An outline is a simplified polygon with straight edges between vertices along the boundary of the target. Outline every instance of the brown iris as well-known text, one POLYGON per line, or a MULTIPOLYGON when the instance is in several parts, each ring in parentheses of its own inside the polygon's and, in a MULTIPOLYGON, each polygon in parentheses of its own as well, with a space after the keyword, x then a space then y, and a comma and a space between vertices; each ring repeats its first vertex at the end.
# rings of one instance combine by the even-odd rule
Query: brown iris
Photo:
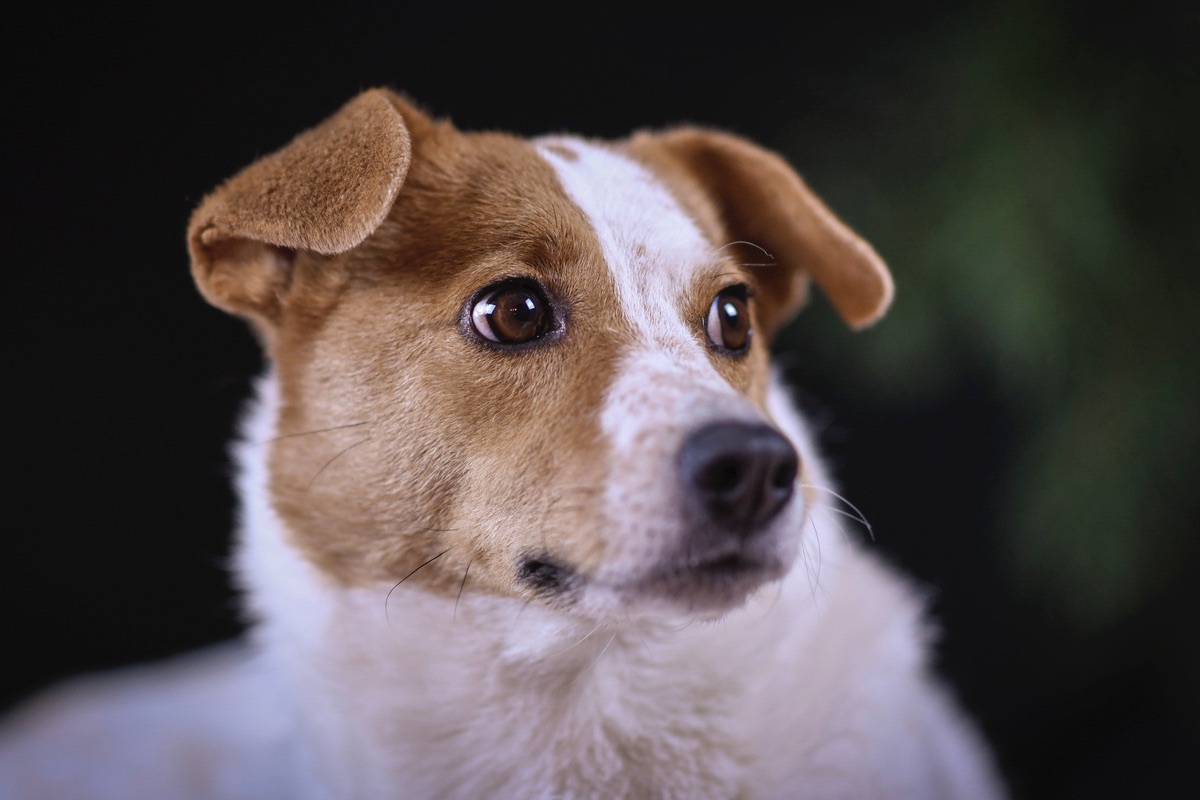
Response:
POLYGON ((705 323, 706 334, 713 345, 722 349, 737 352, 743 351, 748 347, 752 332, 746 286, 740 285, 727 288, 717 295, 710 306, 705 323))
POLYGON ((549 327, 551 317, 545 297, 534 287, 522 282, 513 281, 502 284, 476 302, 471 310, 471 321, 475 330, 487 340, 500 344, 522 344, 539 338, 549 327))

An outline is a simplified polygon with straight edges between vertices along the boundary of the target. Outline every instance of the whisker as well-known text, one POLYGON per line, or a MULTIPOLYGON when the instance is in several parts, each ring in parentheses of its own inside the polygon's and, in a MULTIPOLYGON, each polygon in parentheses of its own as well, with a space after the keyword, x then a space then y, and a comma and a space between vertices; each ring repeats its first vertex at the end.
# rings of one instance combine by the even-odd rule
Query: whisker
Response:
POLYGON ((463 593, 469 572, 470 567, 474 559, 472 558, 468 563, 464 572, 458 593, 456 597, 452 621, 456 621, 457 617, 457 609, 463 593))
POLYGON ((388 616, 388 604, 391 594, 403 583, 419 571, 444 555, 452 548, 447 548, 424 562, 411 571, 397 582, 389 591, 385 597, 384 609, 385 611, 385 618, 390 624, 390 619, 388 616))
POLYGON ((339 452, 327 461, 313 476, 305 489, 310 489, 320 475, 335 461, 346 453, 364 443, 370 441, 373 437, 369 436, 354 443, 339 452))
POLYGON ((842 495, 827 487, 810 484, 800 483, 799 486, 824 492, 838 500, 850 509, 854 513, 850 513, 844 510, 831 507, 831 511, 842 515, 863 525, 873 542, 875 539, 873 528, 861 510, 842 495))
POLYGON ((359 427, 369 424, 369 421, 364 420, 359 422, 340 425, 324 428, 278 435, 258 443, 261 444, 268 444, 286 439, 314 435, 359 427))
POLYGON ((603 627, 603 623, 598 622, 593 628, 581 637, 571 644, 560 649, 546 654, 546 657, 552 657, 557 656, 579 646, 603 627))
POLYGON ((829 511, 861 524, 865 527, 873 542, 875 538, 871 526, 860 515, 841 509, 830 507, 829 511))
MULTIPOLYGON (((801 554, 810 591, 810 595, 815 602, 815 587, 809 555, 808 549, 806 543, 802 542, 801 547, 801 554)), ((812 515, 806 515, 806 519, 812 528, 814 538, 819 538, 819 534, 812 519, 812 515)))
POLYGON ((809 579, 810 593, 815 604, 817 600, 817 590, 820 589, 823 597, 825 593, 821 584, 821 569, 823 562, 823 558, 820 534, 812 515, 808 515, 809 523, 813 530, 813 538, 816 548, 816 571, 815 580, 810 567, 809 551, 805 548, 804 555, 806 573, 809 579))
POLYGON ((774 262, 774 256, 762 246, 750 241, 744 240, 738 240, 729 242, 711 251, 715 254, 734 246, 741 245, 752 247, 758 250, 774 262))
POLYGON ((611 645, 619 633, 615 630, 593 660, 573 678, 567 683, 570 685, 581 678, 595 667, 611 645))

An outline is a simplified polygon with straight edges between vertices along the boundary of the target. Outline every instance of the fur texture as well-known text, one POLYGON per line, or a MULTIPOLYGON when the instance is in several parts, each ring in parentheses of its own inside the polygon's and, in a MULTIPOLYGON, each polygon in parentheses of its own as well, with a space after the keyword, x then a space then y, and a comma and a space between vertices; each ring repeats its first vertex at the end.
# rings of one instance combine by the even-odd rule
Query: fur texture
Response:
POLYGON ((696 128, 640 133, 620 142, 463 133, 386 89, 367 91, 324 122, 236 175, 199 204, 188 230, 194 277, 206 299, 250 322, 269 358, 236 443, 242 516, 235 567, 252 624, 245 640, 167 663, 83 680, 31 701, 0 729, 0 795, 6 797, 303 798, 1000 798, 1004 793, 985 744, 934 675, 929 662, 931 632, 919 594, 842 530, 834 493, 811 435, 769 362, 769 339, 803 303, 812 280, 853 328, 874 323, 891 301, 891 277, 874 251, 840 222, 779 157, 730 134, 696 128))

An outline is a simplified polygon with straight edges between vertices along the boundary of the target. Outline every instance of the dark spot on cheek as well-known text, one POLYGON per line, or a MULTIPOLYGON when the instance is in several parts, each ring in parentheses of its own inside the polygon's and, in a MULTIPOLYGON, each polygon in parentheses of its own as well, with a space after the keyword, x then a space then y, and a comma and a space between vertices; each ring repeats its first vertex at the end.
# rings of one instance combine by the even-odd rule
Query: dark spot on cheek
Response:
POLYGON ((576 573, 568 567, 545 555, 522 558, 517 574, 520 581, 538 593, 545 595, 560 595, 568 591, 575 582, 576 573))

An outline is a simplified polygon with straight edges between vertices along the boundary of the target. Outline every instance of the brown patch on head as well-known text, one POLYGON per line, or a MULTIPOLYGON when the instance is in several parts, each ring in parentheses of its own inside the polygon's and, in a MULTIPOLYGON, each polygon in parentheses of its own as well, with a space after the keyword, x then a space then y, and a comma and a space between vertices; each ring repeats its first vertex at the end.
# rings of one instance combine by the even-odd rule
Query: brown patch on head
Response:
MULTIPOLYGON (((279 388, 278 431, 269 446, 269 493, 298 550, 333 580, 352 586, 407 579, 450 595, 468 587, 526 597, 593 571, 644 567, 637 556, 676 552, 683 525, 672 500, 672 458, 685 428, 735 405, 754 415, 739 393, 766 411, 768 339, 802 299, 810 274, 852 324, 868 323, 885 306, 891 287, 880 261, 818 203, 780 159, 732 137, 689 129, 642 135, 600 152, 630 154, 661 177, 703 236, 681 248, 673 237, 686 226, 650 192, 645 214, 615 219, 619 234, 588 220, 560 182, 565 164, 585 167, 597 155, 581 140, 540 140, 560 174, 525 140, 498 133, 464 134, 385 89, 366 93, 285 148, 253 164, 207 197, 194 214, 188 236, 196 282, 212 304, 250 320, 264 342, 279 388), (553 317, 541 338, 516 346, 497 345, 474 332, 471 309, 507 281, 520 281, 553 317), (741 284, 752 286, 753 337, 744 352, 728 352, 709 343, 705 320, 717 294, 741 284), (750 241, 778 257, 765 264, 759 251, 733 252, 738 241, 750 241), (605 263, 604 247, 618 239, 620 267, 605 263), (613 512, 611 487, 634 504, 613 512), (622 303, 632 298, 644 319, 630 319, 622 303), (682 313, 693 340, 681 331, 676 313, 682 313), (646 378, 673 382, 665 393, 646 378)), ((637 194, 645 176, 634 169, 624 178, 637 194)))
POLYGON ((573 510, 598 500, 581 491, 597 483, 600 461, 584 457, 602 449, 595 420, 612 366, 602 310, 612 291, 589 230, 560 192, 547 165, 523 142, 496 134, 465 136, 447 128, 416 146, 417 159, 390 215, 375 235, 345 258, 349 281, 337 307, 324 314, 319 338, 300 330, 294 353, 289 342, 279 354, 285 396, 299 412, 282 417, 289 430, 328 428, 332 420, 368 421, 370 437, 325 466, 327 454, 302 459, 285 447, 277 451, 275 493, 312 559, 349 582, 398 578, 444 549, 447 554, 413 578, 455 592, 465 574, 473 587, 513 592, 512 577, 523 556, 563 546, 575 527, 573 510), (473 335, 463 314, 480 291, 507 278, 523 278, 540 285, 562 329, 561 337, 517 350, 494 346, 473 335), (304 366, 285 379, 282 364, 304 366), (314 468, 324 469, 315 482, 307 482, 314 468))
MULTIPOLYGON (((523 560, 554 546, 582 555, 593 544, 573 537, 580 516, 595 518, 596 484, 603 467, 597 416, 621 334, 604 310, 613 306, 613 288, 586 220, 564 195, 551 169, 527 142, 501 134, 463 134, 446 122, 435 122, 397 96, 385 94, 390 108, 399 112, 410 142, 408 169, 381 222, 362 240, 333 253, 288 243, 287 269, 276 270, 262 255, 278 248, 254 228, 224 238, 251 252, 251 258, 226 258, 193 231, 197 280, 213 302, 255 322, 268 346, 281 396, 277 437, 270 443, 271 497, 302 553, 332 578, 349 585, 399 580, 431 559, 410 580, 452 594, 466 577, 470 588, 520 594, 514 580, 523 560), (520 348, 499 347, 472 333, 468 307, 483 289, 513 277, 542 288, 560 326, 553 336, 520 348), (231 286, 214 290, 216 273, 231 286)), ((232 201, 221 189, 201 209, 232 201)), ((227 185, 244 186, 240 175, 227 185)))

